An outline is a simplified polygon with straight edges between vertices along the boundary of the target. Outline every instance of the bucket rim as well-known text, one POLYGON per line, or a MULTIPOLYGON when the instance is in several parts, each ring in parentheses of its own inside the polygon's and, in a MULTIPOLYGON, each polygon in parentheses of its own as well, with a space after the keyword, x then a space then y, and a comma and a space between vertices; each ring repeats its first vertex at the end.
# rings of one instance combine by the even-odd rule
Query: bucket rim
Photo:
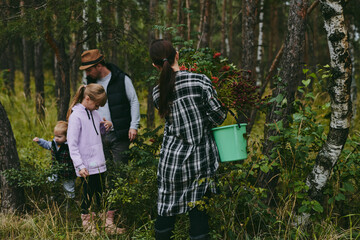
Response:
MULTIPOLYGON (((228 128, 236 126, 238 126, 238 124, 231 124, 233 125, 228 125, 214 128, 210 129, 213 131, 221 129, 228 128)), ((247 126, 247 123, 240 123, 241 128, 243 126, 247 126)))

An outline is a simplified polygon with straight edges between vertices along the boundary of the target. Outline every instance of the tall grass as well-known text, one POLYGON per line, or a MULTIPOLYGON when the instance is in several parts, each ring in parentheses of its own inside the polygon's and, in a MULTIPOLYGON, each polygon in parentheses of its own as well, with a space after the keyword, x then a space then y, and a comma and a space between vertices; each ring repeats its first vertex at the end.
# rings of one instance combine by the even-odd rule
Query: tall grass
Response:
MULTIPOLYGON (((355 239, 359 239, 360 225, 360 215, 352 214, 341 216, 330 213, 328 218, 318 222, 314 221, 307 227, 293 225, 294 219, 295 206, 298 200, 291 193, 279 202, 274 214, 275 218, 270 225, 265 212, 258 211, 252 198, 244 206, 248 209, 240 211, 245 214, 240 216, 238 206, 243 196, 240 194, 235 196, 220 196, 218 202, 223 198, 224 203, 213 208, 210 213, 213 222, 209 223, 213 229, 211 235, 213 239, 355 239)), ((23 214, 0 214, 0 239, 144 239, 153 239, 154 219, 150 220, 142 225, 127 225, 127 234, 119 236, 107 236, 102 227, 102 221, 98 220, 97 224, 99 232, 97 236, 92 236, 82 231, 79 209, 75 208, 67 212, 62 202, 49 200, 49 196, 39 196, 35 193, 28 193, 26 201, 29 208, 28 212, 23 214)), ((51 140, 53 136, 53 129, 57 120, 56 104, 54 94, 54 81, 48 72, 45 77, 45 121, 41 122, 36 116, 34 95, 34 84, 31 85, 32 99, 26 100, 22 90, 22 74, 16 73, 16 91, 15 95, 0 94, 0 100, 6 110, 13 129, 21 164, 36 166, 35 168, 49 168, 51 161, 50 151, 44 150, 31 140, 36 136, 51 140)), ((264 115, 259 115, 248 142, 250 151, 248 163, 257 154, 255 149, 259 149, 263 138, 264 115)), ((178 221, 175 230, 176 239, 187 239, 189 226, 186 216, 181 216, 178 221)), ((141 134, 146 125, 146 102, 147 94, 146 90, 137 89, 138 97, 141 105, 140 111, 142 115, 140 132, 141 134)), ((163 124, 163 120, 156 115, 156 126, 163 124)), ((232 118, 228 118, 225 124, 235 123, 232 118)), ((246 190, 240 190, 246 194, 246 190)))

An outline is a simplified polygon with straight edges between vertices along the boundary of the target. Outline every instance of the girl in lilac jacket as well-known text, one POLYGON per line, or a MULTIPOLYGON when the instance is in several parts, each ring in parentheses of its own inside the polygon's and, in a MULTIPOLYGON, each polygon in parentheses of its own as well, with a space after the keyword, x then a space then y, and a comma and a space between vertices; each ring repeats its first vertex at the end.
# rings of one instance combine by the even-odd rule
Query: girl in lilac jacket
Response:
MULTIPOLYGON (((101 197, 105 187, 104 183, 105 179, 106 166, 101 137, 101 135, 111 128, 112 124, 110 121, 102 120, 100 116, 96 110, 101 106, 105 105, 107 98, 104 88, 98 84, 89 84, 80 86, 68 111, 67 117, 68 119, 68 126, 67 137, 70 153, 77 176, 81 178, 82 183, 81 216, 84 230, 95 234, 96 228, 92 220, 94 214, 89 215, 89 210, 92 200, 94 194, 96 198, 96 208, 98 209, 101 205, 101 197)), ((112 226, 107 227, 114 227, 113 223, 108 223, 112 226)))

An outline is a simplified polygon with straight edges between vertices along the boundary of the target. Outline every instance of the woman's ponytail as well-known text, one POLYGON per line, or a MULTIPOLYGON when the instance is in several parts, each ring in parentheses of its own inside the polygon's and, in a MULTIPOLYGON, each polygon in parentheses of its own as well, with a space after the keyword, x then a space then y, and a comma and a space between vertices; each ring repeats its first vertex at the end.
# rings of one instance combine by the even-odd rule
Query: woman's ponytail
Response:
POLYGON ((150 56, 154 64, 161 67, 162 70, 160 74, 159 85, 160 95, 160 99, 158 104, 159 106, 159 112, 160 116, 164 118, 168 116, 170 112, 170 105, 173 99, 174 90, 175 84, 175 73, 171 67, 175 60, 176 52, 172 45, 169 41, 163 40, 156 40, 152 42, 150 49, 150 56))

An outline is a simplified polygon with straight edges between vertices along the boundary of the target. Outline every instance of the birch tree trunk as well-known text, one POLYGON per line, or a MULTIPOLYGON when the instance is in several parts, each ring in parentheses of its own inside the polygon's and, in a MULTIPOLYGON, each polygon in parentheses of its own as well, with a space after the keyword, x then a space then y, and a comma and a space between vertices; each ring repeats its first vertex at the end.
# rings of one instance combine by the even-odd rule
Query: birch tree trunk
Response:
POLYGON ((24 204, 24 193, 22 188, 16 187, 11 185, 2 173, 2 171, 10 169, 14 169, 18 170, 20 167, 19 159, 16 147, 16 143, 11 126, 10 122, 7 116, 7 114, 2 104, 0 102, 0 167, 0 178, 1 200, 1 212, 6 213, 11 213, 16 211, 21 210, 24 204))
POLYGON ((320 0, 321 10, 324 20, 325 29, 327 34, 328 44, 331 62, 332 74, 329 84, 329 93, 331 100, 331 116, 330 127, 327 140, 322 147, 317 156, 314 168, 307 178, 306 183, 309 187, 309 194, 311 198, 319 201, 322 197, 322 190, 326 183, 338 159, 346 141, 349 131, 351 120, 351 101, 350 97, 351 77, 351 62, 348 43, 347 32, 344 21, 343 6, 344 1, 338 0, 320 0))
POLYGON ((260 86, 262 82, 261 59, 262 61, 263 51, 263 30, 264 12, 264 0, 260 0, 260 9, 259 20, 259 24, 258 43, 257 50, 256 69, 255 67, 256 73, 256 85, 259 86, 260 86))
MULTIPOLYGON (((278 134, 277 130, 273 128, 269 128, 267 124, 277 123, 282 122, 285 129, 288 125, 288 118, 292 111, 292 104, 294 100, 297 87, 302 77, 302 66, 304 38, 307 8, 308 7, 307 0, 292 0, 290 4, 289 15, 287 26, 288 31, 280 67, 280 76, 281 82, 273 92, 272 94, 272 98, 276 98, 281 96, 283 100, 279 102, 274 101, 267 113, 264 134, 263 154, 271 159, 272 151, 278 147, 280 147, 268 139, 272 136, 277 136, 278 134)), ((268 205, 274 198, 275 189, 278 179, 278 169, 275 169, 266 173, 262 172, 259 176, 259 186, 268 190, 268 205)))
POLYGON ((351 73, 352 73, 351 92, 352 109, 353 113, 352 118, 352 123, 355 119, 357 111, 356 107, 357 97, 357 85, 355 75, 355 53, 354 44, 356 40, 355 41, 356 28, 354 24, 351 24, 350 26, 349 37, 349 51, 351 59, 352 65, 352 69, 351 73))

